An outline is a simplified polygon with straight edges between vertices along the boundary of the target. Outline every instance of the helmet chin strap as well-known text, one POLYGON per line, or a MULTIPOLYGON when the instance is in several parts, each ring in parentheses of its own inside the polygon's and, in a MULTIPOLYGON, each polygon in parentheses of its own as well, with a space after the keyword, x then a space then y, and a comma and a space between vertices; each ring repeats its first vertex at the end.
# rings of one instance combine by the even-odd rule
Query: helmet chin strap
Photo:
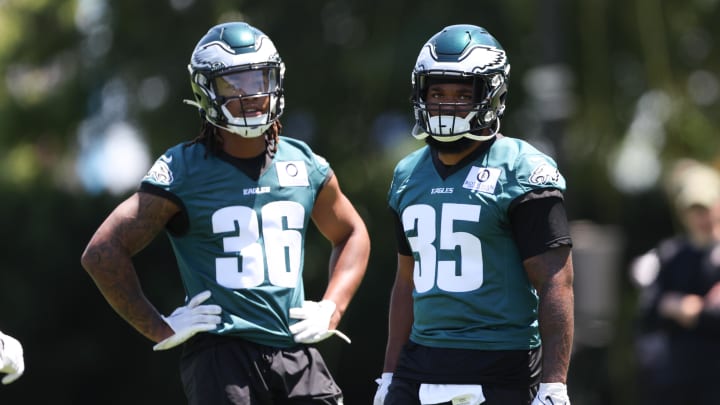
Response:
POLYGON ((255 138, 260 136, 264 134, 270 127, 272 123, 262 125, 253 127, 249 127, 231 126, 222 125, 212 120, 207 121, 216 127, 245 138, 255 138))
POLYGON ((270 127, 273 123, 252 127, 225 126, 215 124, 216 126, 234 134, 238 135, 244 138, 254 138, 262 136, 270 127))
POLYGON ((465 137, 471 139, 480 141, 484 141, 488 140, 492 138, 499 132, 500 126, 500 120, 497 118, 489 128, 490 132, 489 134, 481 135, 474 134, 469 132, 463 135, 465 137))
POLYGON ((256 117, 236 117, 227 109, 225 105, 221 105, 221 110, 227 121, 228 125, 227 126, 215 125, 230 132, 246 138, 254 138, 260 136, 273 124, 268 122, 270 116, 269 112, 256 117))
POLYGON ((464 137, 474 140, 483 141, 488 140, 495 136, 498 132, 500 127, 499 119, 496 119, 490 127, 490 133, 481 135, 471 133, 471 121, 477 115, 477 111, 472 111, 465 117, 460 117, 452 115, 442 115, 430 117, 427 121, 427 125, 435 135, 428 134, 421 126, 416 124, 412 131, 412 135, 417 139, 424 139, 429 136, 441 142, 454 142, 464 137))
MULTIPOLYGON (((220 124, 213 119, 208 119, 206 116, 206 120, 211 124, 216 127, 245 138, 254 138, 263 135, 272 124, 273 123, 255 125, 251 127, 247 126, 228 126, 220 124)), ((232 123, 245 123, 244 119, 239 119, 232 116, 224 106, 222 108, 225 115, 231 117, 232 123)), ((188 99, 184 99, 183 102, 188 105, 194 106, 201 110, 203 109, 200 104, 193 100, 188 99)), ((266 113, 263 117, 253 117, 247 121, 254 120, 264 121, 267 115, 266 113)))
POLYGON ((433 116, 428 119, 428 126, 434 134, 444 135, 463 134, 470 131, 471 127, 470 121, 477 113, 474 111, 469 113, 466 117, 460 117, 453 115, 443 115, 433 116))

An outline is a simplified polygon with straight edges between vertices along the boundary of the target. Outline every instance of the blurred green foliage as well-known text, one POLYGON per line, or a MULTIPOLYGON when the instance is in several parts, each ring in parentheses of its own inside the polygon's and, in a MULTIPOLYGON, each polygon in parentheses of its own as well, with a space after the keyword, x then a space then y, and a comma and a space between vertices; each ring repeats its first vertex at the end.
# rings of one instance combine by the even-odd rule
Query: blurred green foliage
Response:
MULTIPOLYGON (((658 180, 669 162, 687 156, 717 165, 720 143, 718 25, 720 6, 715 0, 622 1, 518 0, 467 1, 389 0, 228 1, 171 0, 148 2, 96 0, 0 0, 0 161, 0 234, 5 254, 0 257, 0 329, 17 336, 25 345, 27 372, 16 384, 0 388, 1 404, 153 404, 184 403, 177 370, 177 352, 153 353, 149 343, 114 314, 79 265, 80 252, 107 213, 133 190, 87 189, 78 160, 117 121, 131 125, 147 146, 151 160, 173 144, 194 138, 200 125, 196 111, 181 102, 191 96, 186 68, 193 46, 211 25, 234 19, 245 20, 271 35, 287 66, 285 135, 302 137, 331 162, 345 190, 367 222, 373 241, 371 264, 365 279, 341 326, 353 339, 352 346, 333 340, 320 345, 350 404, 370 403, 382 365, 389 291, 394 277, 395 257, 384 198, 396 159, 420 145, 408 135, 413 115, 408 101, 411 69, 422 43, 446 24, 469 23, 485 26, 506 47, 513 67, 503 133, 532 141, 557 159, 570 187, 566 198, 572 219, 619 226, 623 235, 622 266, 607 271, 619 273, 620 307, 614 339, 606 347, 577 349, 569 380, 579 404, 633 404, 632 343, 633 290, 627 285, 624 263, 676 229, 658 180), (650 165, 630 154, 631 169, 621 166, 623 152, 650 151, 650 165), (651 178, 635 188, 622 185, 622 181, 647 172, 651 178)), ((136 258, 147 293, 161 310, 168 312, 184 297, 167 241, 161 237, 136 258)), ((306 276, 310 298, 322 293, 329 247, 317 232, 309 234, 306 276)))

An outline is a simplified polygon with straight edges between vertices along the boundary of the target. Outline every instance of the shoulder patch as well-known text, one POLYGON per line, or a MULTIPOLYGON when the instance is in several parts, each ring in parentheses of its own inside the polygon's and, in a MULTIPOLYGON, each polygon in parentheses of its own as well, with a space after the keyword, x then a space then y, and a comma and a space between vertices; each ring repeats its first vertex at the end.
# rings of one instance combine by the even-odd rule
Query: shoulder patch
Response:
POLYGON ((173 174, 168 164, 172 161, 172 156, 163 155, 159 158, 156 161, 145 176, 144 176, 143 180, 149 180, 160 185, 170 185, 173 181, 173 174))
POLYGON ((553 184, 557 183, 560 179, 560 173, 558 169, 551 165, 547 163, 541 163, 534 168, 531 174, 528 179, 530 183, 539 185, 548 184, 553 184))

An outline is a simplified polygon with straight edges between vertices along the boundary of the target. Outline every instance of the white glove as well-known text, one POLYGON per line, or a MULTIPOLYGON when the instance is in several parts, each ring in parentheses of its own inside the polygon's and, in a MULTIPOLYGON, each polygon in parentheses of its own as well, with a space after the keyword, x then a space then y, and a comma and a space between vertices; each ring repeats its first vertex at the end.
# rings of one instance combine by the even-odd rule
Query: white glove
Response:
POLYGON ((24 372, 25 367, 24 365, 23 348, 20 342, 16 339, 0 332, 0 373, 7 373, 7 375, 2 378, 2 383, 7 385, 18 379, 24 372))
POLYGON ((379 386, 374 397, 373 405, 383 405, 386 396, 388 392, 388 389, 392 381, 393 373, 391 372, 385 372, 381 374, 381 378, 376 379, 375 381, 379 386))
POLYGON ((567 392, 567 386, 563 383, 540 383, 538 392, 531 405, 570 405, 570 401, 567 392))
POLYGON ((295 342, 309 344, 319 342, 335 334, 347 342, 351 343, 350 339, 340 331, 329 329, 331 318, 336 308, 336 304, 332 301, 328 300, 324 300, 318 303, 314 301, 304 301, 303 306, 299 308, 290 308, 289 315, 291 319, 299 319, 303 320, 290 326, 290 331, 293 335, 295 342))
POLYGON ((217 305, 199 305, 211 296, 211 292, 206 290, 198 294, 190 300, 186 306, 178 307, 172 314, 167 317, 162 317, 165 322, 169 325, 174 332, 174 334, 153 346, 154 351, 166 350, 174 347, 184 342, 199 332, 214 330, 221 321, 220 315, 222 311, 221 307, 217 305))

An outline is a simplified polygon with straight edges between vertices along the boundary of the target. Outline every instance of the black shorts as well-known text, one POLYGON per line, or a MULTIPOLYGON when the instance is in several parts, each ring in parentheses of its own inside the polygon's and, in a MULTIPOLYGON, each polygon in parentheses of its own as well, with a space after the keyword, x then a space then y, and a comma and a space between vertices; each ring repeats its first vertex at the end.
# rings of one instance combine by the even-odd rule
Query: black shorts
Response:
POLYGON ((491 351, 439 348, 428 347, 409 340, 403 347, 399 357, 397 366, 384 405, 406 405, 419 404, 418 393, 421 383, 438 384, 482 384, 486 402, 482 405, 527 405, 532 402, 540 382, 542 349, 491 351))
MULTIPOLYGON (((528 388, 519 387, 508 387, 493 385, 482 384, 485 401, 481 405, 530 405, 537 391, 537 386, 528 388)), ((415 381, 394 377, 385 398, 384 405, 420 405, 420 401, 418 395, 420 387, 420 383, 415 381)), ((445 404, 436 404, 439 405, 452 405, 448 402, 445 404)))
POLYGON ((180 362, 180 371, 182 381, 189 405, 212 405, 235 404, 251 405, 280 404, 315 404, 338 405, 342 404, 342 393, 333 379, 320 354, 316 348, 303 345, 282 349, 261 345, 237 338, 201 333, 185 344, 180 362))

